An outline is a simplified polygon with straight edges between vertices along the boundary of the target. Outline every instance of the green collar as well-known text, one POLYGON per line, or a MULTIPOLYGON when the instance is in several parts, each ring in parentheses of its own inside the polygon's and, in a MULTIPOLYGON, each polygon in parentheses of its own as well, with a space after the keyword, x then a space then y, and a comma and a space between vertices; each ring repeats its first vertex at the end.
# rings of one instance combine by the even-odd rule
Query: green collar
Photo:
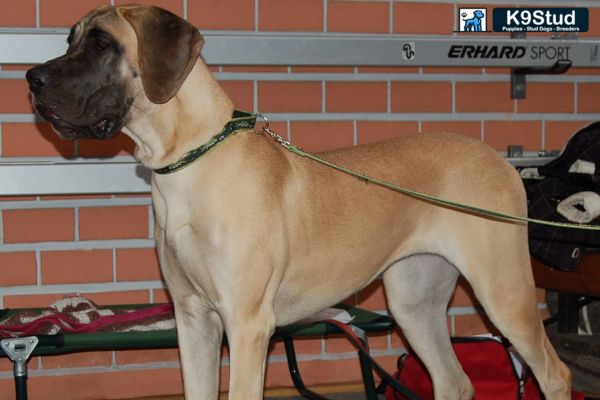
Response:
POLYGON ((197 148, 190 151, 185 154, 177 161, 164 167, 155 170, 153 171, 159 174, 169 174, 185 168, 231 135, 236 133, 239 131, 253 129, 258 115, 236 110, 233 113, 232 118, 219 133, 215 135, 206 143, 197 148))

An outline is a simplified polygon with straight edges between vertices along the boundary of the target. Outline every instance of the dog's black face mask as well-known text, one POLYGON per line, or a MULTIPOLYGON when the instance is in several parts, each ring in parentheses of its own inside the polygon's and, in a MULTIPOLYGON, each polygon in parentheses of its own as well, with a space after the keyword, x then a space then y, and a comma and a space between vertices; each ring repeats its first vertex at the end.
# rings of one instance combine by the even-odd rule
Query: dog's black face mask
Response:
POLYGON ((125 79, 119 77, 123 54, 123 50, 118 41, 106 32, 99 29, 92 28, 75 40, 74 29, 69 36, 69 47, 66 54, 29 70, 26 75, 33 98, 33 106, 41 116, 52 124, 53 128, 65 139, 89 138, 98 139, 109 139, 119 132, 126 122, 133 98, 128 96, 125 79))

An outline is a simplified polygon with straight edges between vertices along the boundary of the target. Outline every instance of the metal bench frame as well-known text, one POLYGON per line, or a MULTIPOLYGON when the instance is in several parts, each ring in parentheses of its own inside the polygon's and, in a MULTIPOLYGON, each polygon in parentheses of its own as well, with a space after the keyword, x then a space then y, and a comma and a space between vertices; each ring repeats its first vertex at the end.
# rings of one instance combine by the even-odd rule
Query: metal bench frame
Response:
MULTIPOLYGON (((136 332, 101 332, 70 334, 40 335, 2 340, 0 346, 13 363, 16 400, 27 400, 27 362, 30 356, 52 355, 97 350, 120 350, 166 348, 178 347, 176 329, 160 331, 136 332)), ((301 376, 293 341, 300 338, 322 337, 333 334, 346 333, 333 325, 325 322, 311 324, 296 324, 277 329, 273 337, 274 340, 283 340, 290 374, 295 387, 304 398, 315 400, 327 400, 327 398, 307 388, 301 376)), ((393 319, 387 316, 349 306, 339 305, 335 307, 346 309, 353 316, 352 327, 364 345, 368 346, 367 333, 388 333, 395 327, 393 319)), ((364 353, 358 351, 358 355, 366 398, 368 400, 377 400, 377 394, 371 361, 364 353)), ((0 310, 0 322, 10 316, 22 310, 0 310)), ((141 308, 149 305, 118 305, 109 308, 141 308)))

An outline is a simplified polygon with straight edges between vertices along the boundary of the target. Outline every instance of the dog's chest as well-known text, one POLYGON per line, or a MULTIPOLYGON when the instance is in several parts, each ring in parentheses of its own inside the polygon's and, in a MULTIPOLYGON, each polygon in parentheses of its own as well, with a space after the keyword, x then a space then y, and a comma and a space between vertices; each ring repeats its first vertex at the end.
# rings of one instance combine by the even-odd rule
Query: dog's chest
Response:
POLYGON ((152 195, 155 224, 155 228, 160 230, 169 237, 171 237, 178 232, 178 228, 185 225, 195 218, 193 214, 197 211, 198 205, 203 203, 201 193, 191 193, 189 187, 189 183, 174 174, 170 179, 159 178, 153 177, 152 184, 152 195))

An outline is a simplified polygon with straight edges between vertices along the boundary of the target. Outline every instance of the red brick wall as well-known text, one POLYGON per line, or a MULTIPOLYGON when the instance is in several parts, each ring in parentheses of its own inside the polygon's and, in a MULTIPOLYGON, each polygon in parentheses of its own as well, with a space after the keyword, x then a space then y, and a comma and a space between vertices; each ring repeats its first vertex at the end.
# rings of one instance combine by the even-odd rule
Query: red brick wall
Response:
MULTIPOLYGON (((575 70, 562 77, 546 76, 529 79, 527 100, 510 100, 508 70, 497 68, 388 68, 366 67, 211 67, 239 108, 269 113, 275 129, 306 150, 324 150, 381 140, 397 135, 421 131, 453 131, 480 139, 501 151, 509 144, 522 144, 526 150, 560 149, 574 130, 595 119, 600 108, 600 85, 596 69, 575 70)), ((150 196, 105 195, 101 196, 52 196, 5 198, 0 201, 0 307, 44 306, 67 294, 80 293, 101 304, 168 301, 168 295, 162 283, 153 244, 150 196)), ((427 2, 379 0, 363 1, 325 0, 147 0, 184 16, 202 30, 381 33, 452 35, 457 0, 427 2)), ((149 351, 99 352, 32 359, 29 384, 32 398, 61 399, 127 398, 182 392, 177 352, 173 350, 149 351)), ((35 122, 24 78, 24 67, 0 65, 0 157, 129 157, 134 147, 124 135, 111 142, 63 142, 44 123, 35 122)), ((67 28, 91 8, 99 4, 122 4, 130 1, 112 0, 3 0, 0 27, 8 29, 67 28)), ((358 381, 359 369, 351 348, 342 338, 303 340, 298 345, 301 367, 309 384, 358 381)), ((449 306, 448 323, 452 333, 463 335, 494 331, 492 325, 477 313, 468 287, 462 283, 449 306)), ((406 346, 398 331, 371 338, 373 350, 391 370, 397 355, 406 346)), ((290 386, 281 344, 273 344, 267 376, 268 387, 290 386)), ((386 305, 380 280, 349 300, 370 310, 383 311, 386 305)), ((12 399, 11 364, 0 359, 0 400, 12 399)), ((600 36, 600 6, 590 4, 590 37, 600 36)), ((222 388, 227 385, 227 353, 225 349, 222 388)), ((543 2, 531 0, 533 6, 543 2)))

